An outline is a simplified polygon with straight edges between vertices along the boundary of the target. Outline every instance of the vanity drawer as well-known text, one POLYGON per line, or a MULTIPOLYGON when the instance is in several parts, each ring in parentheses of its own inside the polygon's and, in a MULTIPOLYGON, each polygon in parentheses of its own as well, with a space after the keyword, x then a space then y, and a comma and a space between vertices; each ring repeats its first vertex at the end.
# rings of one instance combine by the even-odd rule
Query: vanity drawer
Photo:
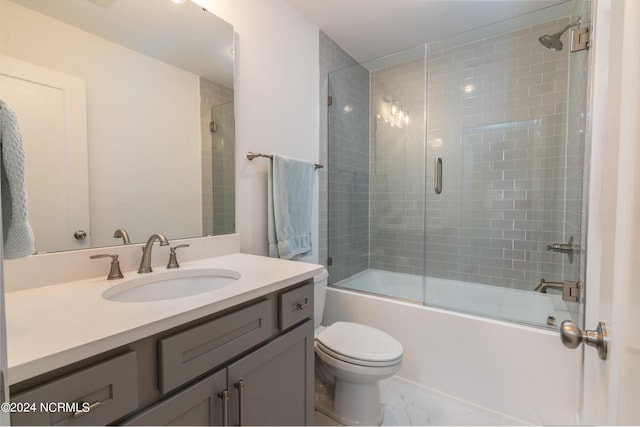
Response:
POLYGON ((137 381, 137 363, 136 352, 130 352, 110 359, 15 395, 10 398, 12 402, 27 404, 36 411, 11 413, 11 425, 106 425, 137 409, 138 404, 137 381), (85 403, 92 404, 92 409, 87 412, 82 411, 85 403))
POLYGON ((158 344, 159 360, 159 383, 160 391, 164 394, 209 371, 250 348, 270 338, 272 333, 272 321, 273 317, 271 301, 265 300, 256 304, 249 306, 203 324, 160 340, 158 344))
POLYGON ((312 282, 307 284, 282 293, 278 295, 279 315, 279 326, 280 330, 285 330, 298 323, 313 316, 313 310, 314 284, 312 282))

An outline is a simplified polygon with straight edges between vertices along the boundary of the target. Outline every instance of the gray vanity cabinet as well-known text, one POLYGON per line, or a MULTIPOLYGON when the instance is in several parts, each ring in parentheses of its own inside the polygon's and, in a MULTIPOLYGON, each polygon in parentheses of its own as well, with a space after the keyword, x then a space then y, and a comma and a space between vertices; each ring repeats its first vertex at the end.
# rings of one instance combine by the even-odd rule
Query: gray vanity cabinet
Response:
POLYGON ((122 425, 313 425, 313 398, 308 394, 313 392, 313 322, 309 320, 298 327, 263 346, 220 371, 168 398, 128 420, 122 425))
POLYGON ((313 283, 308 280, 157 334, 11 386, 11 400, 16 405, 21 403, 62 402, 76 406, 60 408, 11 413, 11 420, 13 425, 240 425, 313 425, 314 410, 313 283))

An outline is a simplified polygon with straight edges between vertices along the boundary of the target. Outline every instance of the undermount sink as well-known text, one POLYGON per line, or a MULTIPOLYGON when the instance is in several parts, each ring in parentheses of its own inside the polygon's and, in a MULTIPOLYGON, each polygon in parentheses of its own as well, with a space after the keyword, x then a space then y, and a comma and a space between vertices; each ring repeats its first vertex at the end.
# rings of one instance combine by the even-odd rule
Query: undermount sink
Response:
POLYGON ((110 301, 123 302, 147 302, 173 299, 196 295, 224 288, 236 282, 242 276, 238 271, 216 268, 180 270, 158 273, 150 273, 146 275, 123 281, 103 292, 102 297, 110 301))

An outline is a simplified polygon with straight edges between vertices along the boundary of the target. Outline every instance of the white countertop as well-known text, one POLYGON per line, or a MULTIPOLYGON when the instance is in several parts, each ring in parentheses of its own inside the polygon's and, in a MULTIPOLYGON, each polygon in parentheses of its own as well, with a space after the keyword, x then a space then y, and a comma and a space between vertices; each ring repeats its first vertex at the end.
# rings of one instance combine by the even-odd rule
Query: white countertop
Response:
MULTIPOLYGON (((320 274, 323 268, 319 265, 238 253, 182 263, 180 270, 203 268, 220 268, 238 271, 242 275, 235 283, 224 288, 192 296, 152 302, 115 302, 104 299, 101 294, 107 289, 124 281, 141 276, 135 271, 124 273, 125 279, 107 281, 105 277, 84 280, 6 293, 6 314, 8 350, 9 384, 14 384, 24 380, 143 338, 278 290, 320 274)), ((154 267, 154 271, 148 275, 160 274, 167 271, 165 267, 154 267)))

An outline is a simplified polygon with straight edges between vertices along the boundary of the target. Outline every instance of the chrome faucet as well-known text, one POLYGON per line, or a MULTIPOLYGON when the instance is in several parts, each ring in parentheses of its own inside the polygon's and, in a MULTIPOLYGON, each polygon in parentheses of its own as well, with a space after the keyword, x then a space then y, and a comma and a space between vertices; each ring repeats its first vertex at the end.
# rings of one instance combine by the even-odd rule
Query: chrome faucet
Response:
POLYGON ((147 273, 152 272, 151 263, 151 256, 153 244, 157 239, 160 243, 160 246, 165 246, 170 244, 167 239, 164 235, 159 233, 160 234, 154 234, 150 236, 145 246, 142 247, 143 253, 138 273, 147 273))
POLYGON ((563 290, 563 282, 547 282, 543 277, 540 281, 539 285, 534 289, 535 292, 546 293, 548 288, 563 290))

